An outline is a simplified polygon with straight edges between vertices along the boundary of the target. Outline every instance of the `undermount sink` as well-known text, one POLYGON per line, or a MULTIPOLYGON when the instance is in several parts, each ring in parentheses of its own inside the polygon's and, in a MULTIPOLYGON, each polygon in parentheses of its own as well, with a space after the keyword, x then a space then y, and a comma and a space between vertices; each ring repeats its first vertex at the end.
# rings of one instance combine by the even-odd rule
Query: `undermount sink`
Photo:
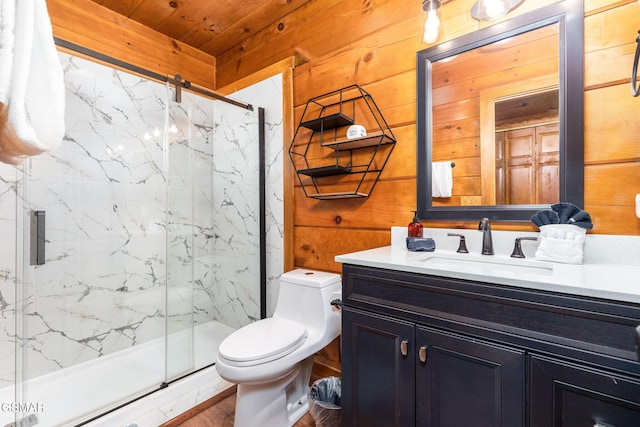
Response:
POLYGON ((496 255, 463 254, 455 253, 439 253, 435 252, 416 260, 431 268, 435 268, 491 275, 516 275, 520 274, 539 275, 553 275, 553 264, 547 262, 496 255))

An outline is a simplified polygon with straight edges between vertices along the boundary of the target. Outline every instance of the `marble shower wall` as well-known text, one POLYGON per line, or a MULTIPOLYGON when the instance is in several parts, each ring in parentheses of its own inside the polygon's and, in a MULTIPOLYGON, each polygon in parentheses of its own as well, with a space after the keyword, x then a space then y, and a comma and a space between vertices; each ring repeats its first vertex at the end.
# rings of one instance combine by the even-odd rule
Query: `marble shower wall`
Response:
MULTIPOLYGON (((35 157, 19 168, 0 164, 0 388, 13 385, 16 372, 15 354, 16 336, 24 336, 24 354, 29 377, 34 377, 127 348, 163 336, 167 316, 170 331, 213 320, 238 328, 259 316, 258 277, 258 249, 249 242, 258 240, 257 114, 185 92, 181 105, 172 102, 173 88, 62 53, 67 89, 66 136, 60 150, 35 157), (34 208, 47 211, 47 264, 22 268, 23 235, 23 213, 34 208), (19 305, 23 305, 26 316, 18 315, 19 305)), ((268 218, 269 224, 269 276, 277 278, 282 271, 282 231, 281 194, 282 153, 281 104, 276 104, 277 113, 267 127, 268 218)), ((269 83, 272 91, 257 91, 260 100, 281 99, 281 83, 269 83)))
MULTIPOLYGON (((284 212, 283 155, 283 109, 282 105, 283 95, 283 84, 282 75, 279 74, 239 91, 231 96, 241 99, 250 100, 265 109, 265 188, 266 243, 267 309, 267 316, 271 316, 275 309, 279 287, 279 277, 284 271, 284 212)), ((290 161, 287 156, 286 161, 290 161)))
POLYGON ((0 389, 14 385, 16 360, 15 355, 16 317, 16 239, 16 223, 17 187, 20 181, 18 169, 0 162, 0 389))

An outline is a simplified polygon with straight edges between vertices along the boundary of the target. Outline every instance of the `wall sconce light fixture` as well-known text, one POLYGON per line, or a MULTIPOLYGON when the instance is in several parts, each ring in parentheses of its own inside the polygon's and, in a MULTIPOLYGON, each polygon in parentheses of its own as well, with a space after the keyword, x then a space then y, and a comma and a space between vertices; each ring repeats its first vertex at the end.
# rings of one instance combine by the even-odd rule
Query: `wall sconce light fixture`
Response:
POLYGON ((472 17, 478 20, 489 21, 501 17, 514 9, 521 4, 525 0, 478 0, 472 8, 471 13, 472 17))
POLYGON ((442 14, 440 8, 442 4, 442 0, 422 0, 422 9, 426 16, 423 27, 421 37, 423 43, 430 44, 435 42, 439 38, 442 33, 442 14))

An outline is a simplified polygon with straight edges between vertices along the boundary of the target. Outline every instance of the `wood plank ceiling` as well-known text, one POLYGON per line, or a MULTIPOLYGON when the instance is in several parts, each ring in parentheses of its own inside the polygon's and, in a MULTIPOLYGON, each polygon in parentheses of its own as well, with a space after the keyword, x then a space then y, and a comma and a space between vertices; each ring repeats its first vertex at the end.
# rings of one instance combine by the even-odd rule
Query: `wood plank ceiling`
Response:
POLYGON ((124 16, 213 56, 217 56, 239 44, 261 30, 312 0, 91 0, 124 16))

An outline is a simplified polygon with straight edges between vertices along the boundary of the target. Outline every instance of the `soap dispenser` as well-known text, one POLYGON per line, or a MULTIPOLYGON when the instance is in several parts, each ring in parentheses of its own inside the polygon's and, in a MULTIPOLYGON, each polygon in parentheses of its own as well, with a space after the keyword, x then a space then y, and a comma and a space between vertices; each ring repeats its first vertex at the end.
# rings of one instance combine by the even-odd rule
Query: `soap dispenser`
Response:
POLYGON ((423 237, 423 225, 421 224, 419 219, 417 215, 417 211, 414 210, 414 217, 412 222, 408 224, 408 237, 423 237))

